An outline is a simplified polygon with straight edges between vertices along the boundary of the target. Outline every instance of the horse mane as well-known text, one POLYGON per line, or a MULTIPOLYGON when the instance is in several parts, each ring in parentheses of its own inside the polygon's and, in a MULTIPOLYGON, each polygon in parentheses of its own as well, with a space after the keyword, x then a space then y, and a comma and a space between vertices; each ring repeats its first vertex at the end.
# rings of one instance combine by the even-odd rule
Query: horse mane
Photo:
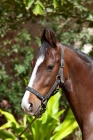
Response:
MULTIPOLYGON (((83 52, 78 49, 74 47, 63 44, 61 45, 63 45, 70 49, 72 51, 80 57, 84 62, 89 63, 93 63, 93 58, 89 56, 83 52)), ((45 57, 46 53, 46 47, 48 50, 50 46, 49 43, 45 42, 44 41, 39 49, 38 56, 42 55, 42 53, 45 57)))
MULTIPOLYGON (((93 63, 93 58, 83 52, 76 48, 71 46, 65 45, 65 46, 71 50, 79 56, 84 62, 89 63, 93 63)), ((64 45, 64 44, 63 43, 63 45, 64 45)))

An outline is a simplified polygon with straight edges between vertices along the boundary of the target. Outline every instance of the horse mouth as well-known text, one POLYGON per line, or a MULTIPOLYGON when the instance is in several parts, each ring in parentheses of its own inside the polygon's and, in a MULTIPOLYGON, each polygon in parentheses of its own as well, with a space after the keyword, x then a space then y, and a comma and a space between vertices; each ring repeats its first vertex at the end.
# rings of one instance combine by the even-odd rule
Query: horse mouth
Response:
POLYGON ((26 112, 27 114, 37 118, 40 118, 42 114, 40 110, 38 113, 35 113, 27 111, 26 112))
POLYGON ((37 118, 40 118, 45 111, 47 109, 43 108, 41 107, 43 106, 39 106, 37 110, 34 112, 29 112, 31 111, 27 112, 28 114, 37 118))
POLYGON ((35 116, 33 112, 25 112, 28 114, 32 116, 35 116))

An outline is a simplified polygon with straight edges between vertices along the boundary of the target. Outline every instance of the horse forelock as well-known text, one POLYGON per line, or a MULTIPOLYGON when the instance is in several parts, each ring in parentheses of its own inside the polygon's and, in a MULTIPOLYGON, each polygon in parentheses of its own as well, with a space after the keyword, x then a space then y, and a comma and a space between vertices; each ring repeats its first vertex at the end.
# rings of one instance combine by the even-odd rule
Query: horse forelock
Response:
POLYGON ((42 55, 44 55, 45 57, 46 53, 46 49, 49 49, 50 47, 49 43, 45 42, 43 42, 40 48, 38 53, 38 57, 42 55))

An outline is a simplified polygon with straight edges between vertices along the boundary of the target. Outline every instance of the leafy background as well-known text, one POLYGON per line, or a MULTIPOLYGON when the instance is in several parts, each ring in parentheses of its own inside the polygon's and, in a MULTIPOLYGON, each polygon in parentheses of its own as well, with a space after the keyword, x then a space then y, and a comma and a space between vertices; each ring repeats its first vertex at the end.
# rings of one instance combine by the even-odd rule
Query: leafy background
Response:
MULTIPOLYGON (((42 32, 44 27, 49 27, 54 30, 58 40, 61 42, 78 48, 84 50, 84 44, 92 44, 93 40, 93 13, 92 8, 93 4, 91 0, 73 0, 75 1, 67 0, 44 0, 46 1, 40 0, 4 0, 0 2, 0 106, 1 110, 0 119, 0 135, 2 139, 12 138, 11 139, 15 138, 17 132, 21 132, 26 125, 33 119, 28 116, 25 116, 20 107, 21 100, 30 76, 31 70, 31 62, 40 45, 40 35, 42 32), (10 121, 6 116, 11 115, 12 119, 10 121), (9 126, 2 127, 7 122, 9 126), (3 137, 7 131, 6 137, 3 137), (15 117, 15 121, 13 121, 13 117, 15 117), (11 138, 10 134, 13 133, 11 138), (16 119, 18 124, 16 125, 16 119), (7 111, 6 113, 3 111, 7 111)), ((53 120, 53 127, 51 132, 48 136, 48 140, 57 139, 56 136, 59 135, 63 140, 62 134, 64 134, 63 127, 61 130, 61 124, 69 128, 69 133, 66 130, 64 139, 70 138, 66 136, 74 131, 73 135, 70 135, 71 139, 81 139, 81 135, 79 129, 74 130, 78 126, 76 125, 73 130, 69 123, 69 127, 65 124, 71 120, 76 124, 75 120, 73 121, 73 117, 69 110, 69 106, 64 96, 62 95, 59 100, 60 104, 58 105, 56 113, 61 114, 57 118, 53 118, 52 113, 42 116, 41 120, 37 121, 30 129, 31 135, 27 132, 24 136, 23 135, 24 139, 32 137, 34 140, 37 135, 37 128, 41 123, 42 125, 40 132, 44 128, 42 122, 46 128, 46 132, 49 130, 48 125, 53 120), (46 122, 43 122, 43 118, 46 116, 46 122), (63 114, 58 113, 61 109, 63 114), (59 134, 56 134, 59 129, 60 129, 59 134), (48 119, 52 116, 49 121, 48 119), (67 120, 64 122, 65 118, 67 120)), ((92 57, 93 55, 93 48, 92 46, 88 54, 92 57)), ((59 95, 57 98, 59 99, 59 95)), ((48 105, 48 109, 50 108, 48 105)), ((56 106, 55 109, 56 111, 56 106)))

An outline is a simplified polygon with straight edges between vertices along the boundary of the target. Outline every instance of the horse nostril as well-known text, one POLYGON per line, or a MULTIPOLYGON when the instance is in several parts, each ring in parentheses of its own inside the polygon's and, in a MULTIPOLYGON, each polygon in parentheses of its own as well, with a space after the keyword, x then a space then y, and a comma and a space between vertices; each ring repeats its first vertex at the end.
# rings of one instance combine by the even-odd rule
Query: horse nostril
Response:
POLYGON ((33 105, 34 104, 30 103, 29 104, 30 111, 34 110, 33 109, 33 105))
POLYGON ((30 105, 31 109, 33 106, 33 104, 31 102, 30 105))

